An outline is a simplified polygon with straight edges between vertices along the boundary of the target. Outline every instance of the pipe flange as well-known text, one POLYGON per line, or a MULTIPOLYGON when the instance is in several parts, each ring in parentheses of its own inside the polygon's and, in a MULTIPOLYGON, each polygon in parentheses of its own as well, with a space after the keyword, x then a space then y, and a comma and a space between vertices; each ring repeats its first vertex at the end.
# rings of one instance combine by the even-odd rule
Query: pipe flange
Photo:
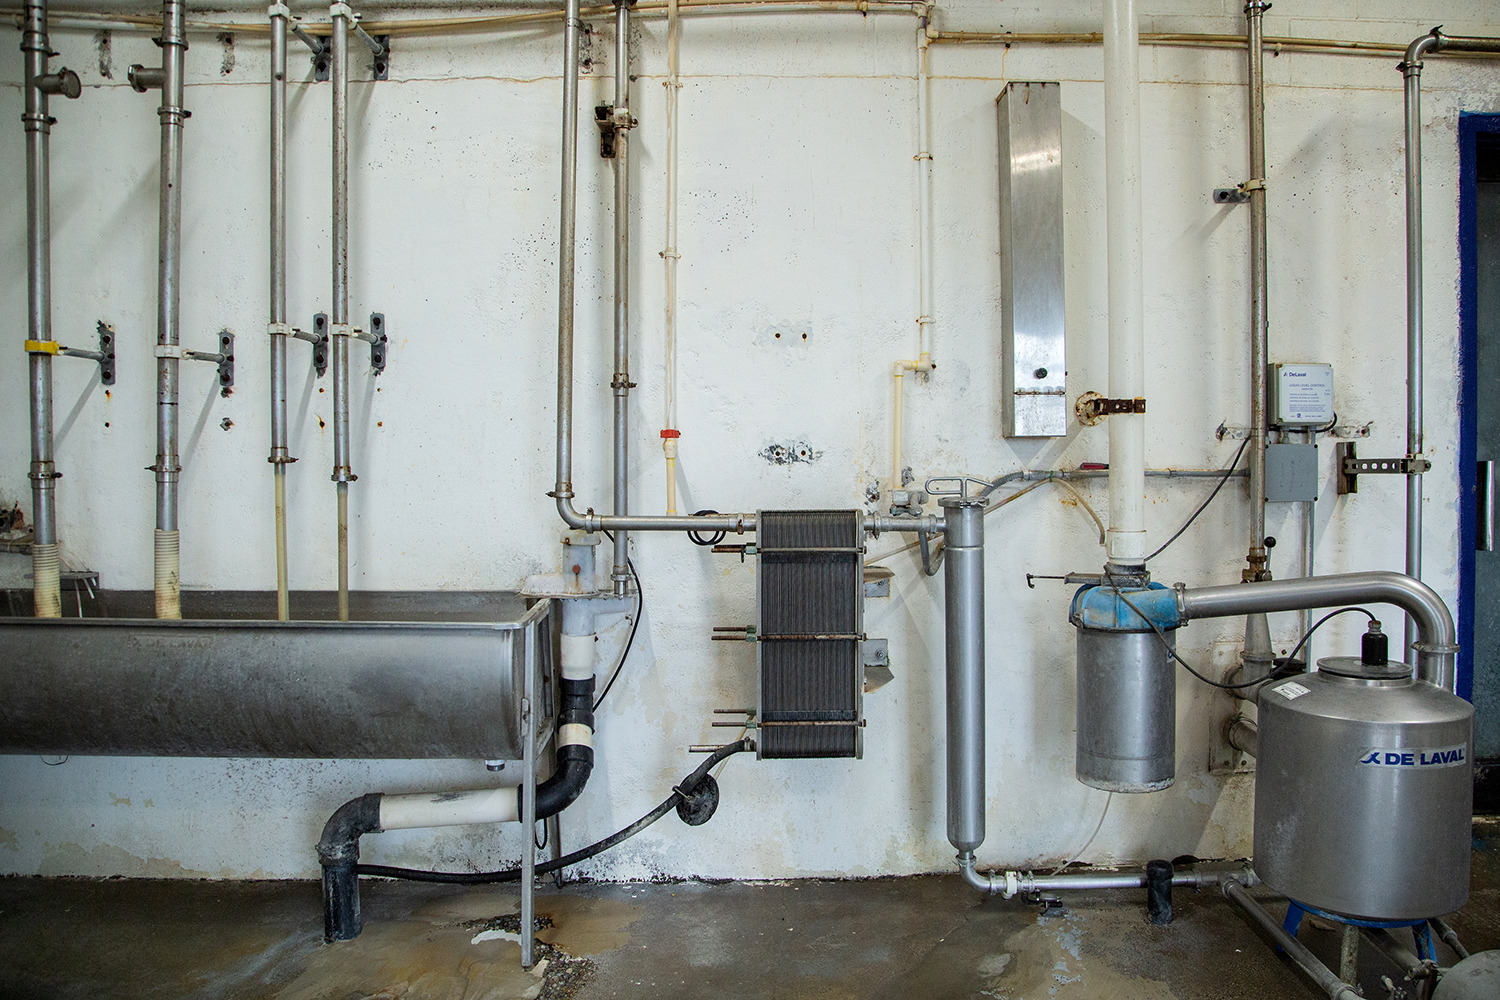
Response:
POLYGON ((1427 643, 1421 642, 1413 642, 1411 648, 1420 653, 1424 653, 1444 655, 1455 655, 1461 650, 1458 644, 1427 643))

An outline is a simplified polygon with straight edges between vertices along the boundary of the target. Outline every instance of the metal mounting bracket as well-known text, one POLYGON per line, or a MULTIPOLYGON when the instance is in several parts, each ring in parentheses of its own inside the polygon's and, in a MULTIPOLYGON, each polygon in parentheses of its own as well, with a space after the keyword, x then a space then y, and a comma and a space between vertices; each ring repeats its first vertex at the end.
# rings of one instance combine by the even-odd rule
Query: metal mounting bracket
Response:
POLYGON ((383 313, 370 313, 368 335, 361 337, 368 340, 370 344, 370 363, 373 374, 377 376, 385 370, 387 355, 388 340, 385 330, 385 318, 383 313))
POLYGON ((325 82, 329 80, 331 55, 329 38, 314 36, 301 27, 300 18, 293 17, 290 21, 290 27, 295 36, 310 48, 315 82, 325 82))
POLYGON ((1265 190, 1265 179, 1250 179, 1232 188, 1218 188, 1213 190, 1213 202, 1217 204, 1240 204, 1249 203, 1252 191, 1265 190))
POLYGON ((116 380, 115 344, 115 332, 113 326, 101 319, 97 324, 99 347, 97 351, 84 350, 59 346, 56 353, 60 355, 83 358, 95 361, 99 364, 101 384, 108 386, 114 385, 116 380))
POLYGON ((1141 397, 1118 399, 1108 398, 1097 392, 1091 391, 1081 394, 1075 404, 1075 413, 1080 423, 1086 426, 1096 425, 1106 416, 1116 414, 1144 414, 1146 410, 1146 399, 1141 397))
POLYGON ((628 109, 615 107, 611 105, 603 104, 595 107, 595 121, 600 131, 600 154, 602 158, 613 159, 616 155, 616 138, 619 132, 631 129, 638 125, 638 121, 630 115, 628 109))
POLYGON ((1420 456, 1409 455, 1401 458, 1383 459, 1363 459, 1358 457, 1354 442, 1343 442, 1336 445, 1337 494, 1342 495, 1357 493, 1358 476, 1371 474, 1420 475, 1431 469, 1431 462, 1420 456))
POLYGON ((157 345, 154 350, 154 356, 159 359, 195 360, 213 363, 218 366, 218 379, 221 396, 226 397, 232 394, 232 388, 234 384, 234 334, 225 328, 219 335, 219 352, 204 352, 184 348, 179 345, 157 345))
POLYGON ((328 329, 328 316, 324 313, 319 313, 314 316, 313 333, 313 362, 317 377, 321 378, 326 374, 329 363, 329 353, 330 341, 328 329))

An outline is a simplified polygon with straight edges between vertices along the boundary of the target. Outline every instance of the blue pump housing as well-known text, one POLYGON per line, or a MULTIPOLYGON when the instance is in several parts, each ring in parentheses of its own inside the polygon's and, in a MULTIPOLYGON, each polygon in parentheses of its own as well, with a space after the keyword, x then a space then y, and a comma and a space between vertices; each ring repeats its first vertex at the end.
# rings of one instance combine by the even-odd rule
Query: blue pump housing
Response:
POLYGON ((1152 631, 1152 625, 1164 630, 1174 629, 1182 624, 1176 591, 1154 582, 1146 588, 1122 588, 1118 591, 1112 586, 1085 586, 1075 594, 1068 619, 1076 626, 1102 631, 1141 632, 1152 631), (1145 618, 1125 602, 1125 597, 1144 614, 1145 618))

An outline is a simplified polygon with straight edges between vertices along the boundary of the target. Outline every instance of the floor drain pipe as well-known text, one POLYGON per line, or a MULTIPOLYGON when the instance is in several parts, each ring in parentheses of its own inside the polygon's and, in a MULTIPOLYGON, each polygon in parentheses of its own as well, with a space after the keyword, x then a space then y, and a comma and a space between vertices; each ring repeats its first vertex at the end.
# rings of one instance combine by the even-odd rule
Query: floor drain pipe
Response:
POLYGON ((60 617, 60 561, 56 529, 54 453, 53 449, 52 360, 58 348, 51 335, 50 132, 49 95, 61 93, 75 99, 79 94, 77 76, 64 69, 55 75, 47 72, 50 51, 45 0, 27 0, 21 47, 25 62, 24 122, 27 146, 28 298, 28 337, 25 346, 28 356, 30 394, 31 460, 29 473, 33 497, 33 540, 32 547, 34 614, 38 617, 60 617))
POLYGON ((156 487, 156 526, 154 536, 154 582, 156 618, 181 619, 178 509, 180 468, 179 443, 179 379, 181 183, 183 127, 188 114, 183 107, 183 87, 187 44, 184 21, 185 9, 181 0, 164 0, 161 39, 162 58, 160 119, 161 147, 158 278, 157 400, 157 454, 154 468, 156 487))
POLYGON ((985 838, 985 702, 984 499, 957 495, 939 500, 944 511, 947 759, 947 836, 960 855, 971 855, 985 838))

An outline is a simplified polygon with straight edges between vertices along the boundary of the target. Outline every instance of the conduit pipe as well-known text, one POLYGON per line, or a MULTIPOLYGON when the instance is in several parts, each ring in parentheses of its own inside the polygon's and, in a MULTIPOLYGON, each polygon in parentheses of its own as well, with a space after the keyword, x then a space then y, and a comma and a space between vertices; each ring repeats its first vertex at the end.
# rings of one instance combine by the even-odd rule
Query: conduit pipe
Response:
POLYGON ((677 427, 676 392, 677 332, 677 275, 680 256, 677 243, 678 231, 678 113, 681 85, 679 72, 680 36, 679 0, 667 0, 667 52, 668 76, 664 84, 666 91, 666 245, 661 255, 665 266, 665 291, 664 426, 660 433, 666 468, 666 515, 676 515, 676 463, 680 433, 677 427))
MULTIPOLYGON (((1500 54, 1500 39, 1445 35, 1437 28, 1411 42, 1399 67, 1404 77, 1405 130, 1407 333, 1407 460, 1421 460, 1424 449, 1423 402, 1423 269, 1420 81, 1424 55, 1443 51, 1500 54)), ((1422 570, 1422 473, 1414 471, 1407 474, 1405 571, 1408 576, 1420 579, 1422 570)), ((1415 622, 1409 617, 1406 626, 1406 642, 1409 647, 1414 640, 1415 622)))
MULTIPOLYGON (((1011 871, 985 873, 977 871, 972 853, 961 852, 957 859, 961 873, 968 884, 979 891, 1011 898, 1016 895, 1055 890, 1099 890, 1141 888, 1147 885, 1146 872, 1114 872, 1038 875, 1029 872, 1011 871)), ((1174 872, 1171 881, 1172 886, 1193 888, 1216 887, 1230 881, 1254 885, 1258 881, 1252 871, 1244 869, 1231 871, 1192 871, 1174 872)))
POLYGON ((188 114, 183 106, 185 54, 188 47, 184 26, 185 5, 179 0, 163 0, 161 103, 159 113, 161 127, 160 209, 159 214, 157 376, 157 454, 154 468, 156 487, 156 526, 154 534, 154 584, 156 617, 167 619, 181 619, 178 510, 180 466, 179 445, 179 379, 181 182, 183 129, 188 114))
MULTIPOLYGON (((614 145, 614 371, 611 383, 614 399, 614 514, 621 516, 629 514, 629 391, 632 386, 629 373, 629 320, 628 299, 629 277, 629 130, 635 125, 630 113, 629 90, 629 34, 630 0, 616 0, 615 104, 611 111, 614 145)), ((614 554, 611 578, 615 595, 624 596, 628 591, 630 579, 628 533, 622 528, 614 533, 614 554)))
POLYGON ((271 23, 270 76, 270 297, 269 320, 271 404, 271 445, 268 460, 273 466, 275 491, 275 530, 278 620, 290 620, 286 525, 286 466, 296 460, 289 455, 287 428, 286 339, 293 332, 287 323, 286 302, 286 150, 286 60, 289 8, 282 2, 268 8, 271 23))
POLYGON ((331 5, 332 31, 330 74, 332 98, 332 302, 329 335, 333 398, 334 460, 332 476, 337 492, 337 557, 338 617, 340 621, 349 621, 348 487, 357 478, 350 467, 348 267, 348 141, 347 118, 348 54, 348 25, 352 10, 341 0, 331 5))
MULTIPOLYGON (((1144 398, 1144 330, 1138 29, 1135 0, 1104 0, 1104 68, 1106 192, 1108 269, 1109 395, 1117 400, 1144 398)), ((1123 569, 1142 567, 1146 553, 1145 510, 1145 413, 1127 413, 1109 417, 1109 521, 1107 553, 1108 562, 1123 569)))
POLYGON ((60 559, 56 525, 54 443, 53 439, 52 360, 59 347, 52 338, 51 315, 50 146, 49 95, 60 93, 75 99, 80 93, 77 76, 66 69, 49 75, 50 44, 46 0, 28 0, 20 49, 24 52, 24 125, 26 133, 27 180, 28 332, 26 345, 29 373, 32 509, 33 529, 32 556, 34 615, 53 618, 60 616, 60 559))

